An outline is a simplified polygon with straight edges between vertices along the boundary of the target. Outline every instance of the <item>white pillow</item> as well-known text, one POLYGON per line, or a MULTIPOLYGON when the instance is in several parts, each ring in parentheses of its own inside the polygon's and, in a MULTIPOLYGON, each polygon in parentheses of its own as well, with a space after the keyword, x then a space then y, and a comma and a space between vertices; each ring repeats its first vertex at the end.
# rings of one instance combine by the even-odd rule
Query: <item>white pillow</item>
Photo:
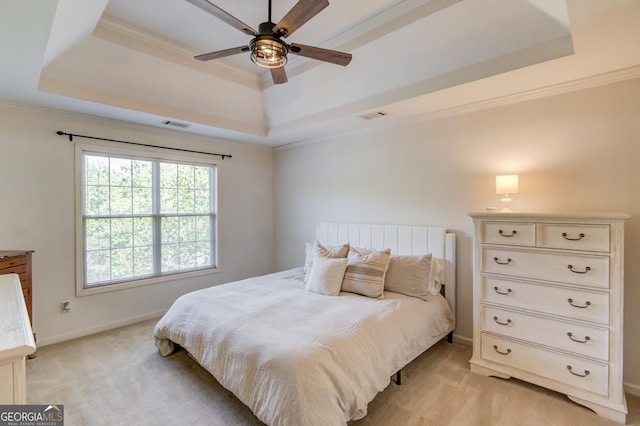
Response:
POLYGON ((313 243, 306 243, 306 255, 304 267, 304 273, 308 274, 311 268, 315 254, 318 253, 330 258, 346 258, 348 254, 349 250, 349 244, 345 244, 337 246, 325 246, 317 241, 313 243))
POLYGON ((398 293, 426 300, 430 292, 430 277, 433 263, 431 254, 423 255, 397 255, 391 256, 388 269, 385 278, 384 290, 398 293))
POLYGON ((390 258, 390 249, 368 253, 362 250, 351 248, 348 255, 348 265, 345 272, 342 284, 342 291, 354 293, 374 298, 382 299, 384 290, 384 281, 390 258))
POLYGON ((345 271, 349 260, 345 258, 332 258, 326 257, 320 254, 315 254, 311 268, 307 276, 305 290, 321 294, 332 296, 337 296, 340 292, 345 271))

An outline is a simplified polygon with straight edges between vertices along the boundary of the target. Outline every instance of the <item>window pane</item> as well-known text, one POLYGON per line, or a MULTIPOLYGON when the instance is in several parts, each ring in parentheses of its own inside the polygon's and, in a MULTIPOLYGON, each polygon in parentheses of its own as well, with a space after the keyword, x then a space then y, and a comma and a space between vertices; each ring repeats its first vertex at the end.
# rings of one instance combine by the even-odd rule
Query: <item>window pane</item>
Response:
POLYGON ((178 243, 179 241, 180 230, 179 219, 178 217, 166 217, 162 218, 161 225, 161 239, 162 245, 178 243))
POLYGON ((86 280, 88 284, 104 281, 107 281, 111 279, 111 260, 110 258, 111 254, 110 250, 95 250, 95 251, 86 251, 86 280))
POLYGON ((110 248, 111 241, 110 238, 110 219, 87 219, 85 223, 85 241, 86 249, 92 251, 90 250, 106 249, 110 248))
POLYGON ((152 161, 142 161, 138 160, 133 162, 133 186, 141 188, 152 188, 153 184, 152 175, 152 161))
POLYGON ((133 187, 133 209, 132 214, 148 214, 152 213, 153 203, 153 193, 152 188, 133 187))
POLYGON ((85 215, 104 215, 109 214, 109 186, 87 186, 85 193, 85 215))
POLYGON ((200 216, 196 218, 196 233, 201 241, 210 240, 210 230, 211 218, 208 216, 200 216))
POLYGON ((194 189, 203 189, 208 190, 210 186, 210 168, 201 166, 194 166, 194 189))
POLYGON ((133 277, 133 266, 134 262, 133 255, 133 247, 126 247, 128 248, 116 249, 112 250, 111 257, 112 255, 112 279, 117 280, 133 277))
POLYGON ((115 218, 111 220, 111 244, 112 248, 120 248, 131 247, 133 244, 133 220, 130 218, 115 218))
POLYGON ((113 215, 119 215, 132 214, 133 205, 133 201, 132 196, 131 187, 127 186, 111 186, 110 191, 111 195, 110 200, 111 207, 110 212, 113 215))
POLYGON ((207 190, 194 190, 195 194, 194 213, 207 213, 211 211, 210 200, 210 192, 207 190))
POLYGON ((178 213, 178 197, 177 188, 160 188, 160 195, 161 199, 160 202, 161 206, 160 207, 161 213, 167 214, 178 213))
POLYGON ((134 276, 150 275, 153 274, 153 246, 142 246, 140 247, 134 247, 134 276))
POLYGON ((181 243, 180 246, 180 269, 196 268, 195 258, 196 248, 195 243, 181 243))
POLYGON ((206 266, 210 264, 211 260, 211 241, 201 241, 196 243, 196 257, 195 261, 197 266, 206 266))
POLYGON ((115 158, 111 158, 109 170, 110 170, 110 186, 132 186, 132 160, 128 159, 115 158))
POLYGON ((134 246, 138 247, 141 246, 153 246, 153 222, 152 218, 148 217, 141 218, 133 218, 134 234, 134 246))
POLYGON ((177 186, 180 188, 194 189, 194 165, 187 165, 181 164, 183 165, 178 165, 178 175, 177 186))
POLYGON ((102 185, 109 186, 109 159, 105 157, 86 155, 85 158, 85 181, 87 185, 102 185))
POLYGON ((180 242, 191 242, 196 240, 195 217, 187 216, 189 217, 180 217, 180 242))
POLYGON ((179 269, 179 245, 177 244, 162 245, 162 272, 170 272, 175 271, 179 269))
POLYGON ((194 193, 193 189, 180 188, 178 191, 178 213, 192 213, 195 211, 194 206, 194 193))

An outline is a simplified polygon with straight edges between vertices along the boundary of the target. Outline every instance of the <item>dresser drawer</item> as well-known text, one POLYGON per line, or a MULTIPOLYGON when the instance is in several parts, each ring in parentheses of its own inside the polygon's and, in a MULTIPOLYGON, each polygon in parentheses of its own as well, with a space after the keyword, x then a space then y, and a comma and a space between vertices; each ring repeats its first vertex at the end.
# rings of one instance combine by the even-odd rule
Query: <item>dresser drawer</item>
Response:
POLYGON ((487 306, 482 306, 482 331, 488 331, 494 333, 572 352, 599 359, 603 361, 608 361, 608 354, 609 334, 606 328, 591 327, 555 319, 545 318, 487 306))
POLYGON ((482 334, 482 358, 541 376, 555 381, 606 396, 608 395, 608 364, 574 358, 565 354, 555 352, 494 336, 482 334))
POLYGON ((535 224, 529 223, 491 222, 486 222, 482 224, 482 243, 524 246, 535 246, 535 224))
POLYGON ((482 282, 482 302, 507 306, 538 312, 562 316, 569 319, 574 319, 600 323, 605 325, 609 323, 609 293, 534 284, 524 282, 505 280, 483 277, 482 282))
POLYGON ((26 281, 27 277, 27 265, 23 264, 21 265, 15 266, 8 268, 7 268, 0 270, 0 275, 11 274, 18 274, 19 276, 20 281, 24 283, 26 281))
POLYGON ((610 227, 607 225, 587 225, 565 224, 540 224, 540 240, 538 246, 546 248, 551 248, 589 251, 609 253, 610 249, 610 227))
POLYGON ((482 251, 482 271, 490 273, 564 283, 603 288, 609 288, 609 256, 585 255, 539 251, 533 252, 485 247, 482 251))
POLYGON ((9 273, 4 271, 9 269, 22 266, 22 267, 26 268, 27 260, 24 256, 14 256, 10 257, 0 258, 0 274, 4 274, 9 273))

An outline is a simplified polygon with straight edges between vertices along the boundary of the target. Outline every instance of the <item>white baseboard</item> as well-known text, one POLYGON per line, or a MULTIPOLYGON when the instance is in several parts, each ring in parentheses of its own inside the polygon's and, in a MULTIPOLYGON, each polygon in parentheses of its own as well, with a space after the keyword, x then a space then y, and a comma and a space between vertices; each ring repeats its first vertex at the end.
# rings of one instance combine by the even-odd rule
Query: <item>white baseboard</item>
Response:
POLYGON ((473 346, 473 339, 471 338, 466 337, 457 335, 454 333, 453 337, 453 341, 454 343, 458 343, 467 346, 473 346))
POLYGON ((150 313, 113 322, 90 328, 80 330, 65 334, 50 337, 43 339, 37 339, 36 346, 40 347, 62 342, 90 335, 132 324, 155 318, 159 318, 165 314, 167 310, 163 310, 150 313))
POLYGON ((624 384, 624 389, 625 393, 636 396, 640 397, 640 385, 626 382, 624 384))

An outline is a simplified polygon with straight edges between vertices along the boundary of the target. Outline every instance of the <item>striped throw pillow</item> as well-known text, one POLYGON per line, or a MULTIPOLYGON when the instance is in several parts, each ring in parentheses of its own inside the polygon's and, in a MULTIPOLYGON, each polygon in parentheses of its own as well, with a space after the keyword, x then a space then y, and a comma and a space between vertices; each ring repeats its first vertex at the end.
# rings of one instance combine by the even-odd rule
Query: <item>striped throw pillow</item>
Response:
POLYGON ((383 295, 385 275, 390 261, 390 249, 382 251, 367 252, 359 250, 356 248, 350 248, 348 256, 348 262, 343 281, 341 291, 350 292, 374 298, 383 299, 383 295))

